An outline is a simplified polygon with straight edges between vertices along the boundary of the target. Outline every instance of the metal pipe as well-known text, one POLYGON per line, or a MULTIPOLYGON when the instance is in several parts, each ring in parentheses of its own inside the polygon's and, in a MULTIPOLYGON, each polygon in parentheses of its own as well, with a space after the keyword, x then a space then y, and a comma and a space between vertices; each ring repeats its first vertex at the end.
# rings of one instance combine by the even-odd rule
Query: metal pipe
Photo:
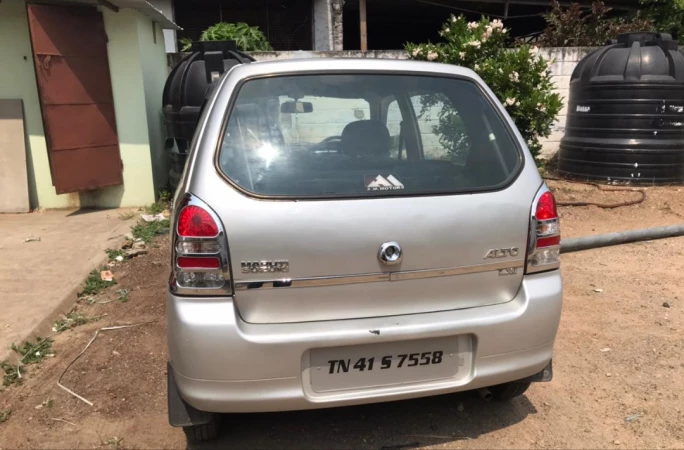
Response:
POLYGON ((642 229, 629 231, 595 235, 577 238, 565 239, 561 241, 560 253, 567 253, 603 247, 617 245, 642 241, 684 236, 684 224, 642 229))
POLYGON ((485 387, 486 388, 481 388, 477 389, 477 392, 481 398, 485 401, 489 401, 493 399, 493 395, 489 389, 485 387))

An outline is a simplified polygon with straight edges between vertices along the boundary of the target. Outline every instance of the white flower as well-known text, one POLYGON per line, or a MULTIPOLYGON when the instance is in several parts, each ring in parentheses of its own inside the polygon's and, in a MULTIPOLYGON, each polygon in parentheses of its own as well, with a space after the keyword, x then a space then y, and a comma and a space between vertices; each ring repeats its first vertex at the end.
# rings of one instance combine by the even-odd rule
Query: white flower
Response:
POLYGON ((491 25, 486 28, 485 29, 484 33, 482 33, 482 37, 479 39, 482 39, 482 42, 486 42, 491 36, 492 38, 492 33, 493 29, 492 29, 491 25))
POLYGON ((438 56, 437 52, 431 51, 430 50, 427 54, 427 58, 429 61, 433 61, 438 58, 438 56))
POLYGON ((480 67, 479 64, 475 64, 474 66, 474 70, 477 71, 481 68, 480 67))
POLYGON ((446 29, 445 27, 444 33, 449 33, 450 31, 451 30, 447 27, 446 29))
POLYGON ((508 97, 505 101, 506 104, 510 106, 516 104, 517 100, 514 98, 508 97))
POLYGON ((472 30, 478 27, 479 24, 476 22, 469 22, 468 25, 468 29, 471 30, 472 30))
POLYGON ((413 50, 412 54, 415 58, 416 57, 420 54, 420 50, 421 49, 417 48, 413 50))
POLYGON ((36 351, 35 354, 36 357, 40 357, 40 355, 41 355, 39 351, 36 351))
POLYGON ((496 19, 492 21, 491 26, 494 28, 498 28, 503 29, 503 23, 501 20, 497 19, 496 19))
POLYGON ((453 22, 456 22, 457 20, 457 19, 452 13, 451 17, 451 21, 453 22))
POLYGON ((459 55, 460 58, 463 59, 465 58, 466 54, 465 52, 460 52, 459 55))
POLYGON ((481 44, 481 42, 476 40, 474 41, 469 41, 467 44, 476 48, 480 48, 481 44))
POLYGON ((503 70, 500 68, 498 69, 499 73, 503 73, 503 70))
POLYGON ((515 82, 519 81, 519 75, 518 73, 514 71, 509 76, 509 77, 511 80, 511 81, 515 82))

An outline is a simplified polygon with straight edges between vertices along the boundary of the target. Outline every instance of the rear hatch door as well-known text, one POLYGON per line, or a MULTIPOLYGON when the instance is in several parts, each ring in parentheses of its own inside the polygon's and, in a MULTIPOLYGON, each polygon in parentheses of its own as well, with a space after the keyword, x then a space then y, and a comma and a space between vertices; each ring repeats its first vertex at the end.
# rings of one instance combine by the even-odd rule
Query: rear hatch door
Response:
POLYGON ((476 307, 511 301, 522 283, 531 204, 541 181, 534 167, 524 167, 524 156, 503 116, 473 81, 444 78, 360 74, 334 78, 303 76, 252 80, 243 85, 226 127, 217 164, 223 178, 203 185, 212 187, 203 197, 220 215, 228 235, 236 303, 243 320, 253 323, 274 323, 333 320, 420 313, 476 307), (380 253, 383 246, 392 248, 389 255, 380 253), (391 265, 399 250, 402 258, 391 265))

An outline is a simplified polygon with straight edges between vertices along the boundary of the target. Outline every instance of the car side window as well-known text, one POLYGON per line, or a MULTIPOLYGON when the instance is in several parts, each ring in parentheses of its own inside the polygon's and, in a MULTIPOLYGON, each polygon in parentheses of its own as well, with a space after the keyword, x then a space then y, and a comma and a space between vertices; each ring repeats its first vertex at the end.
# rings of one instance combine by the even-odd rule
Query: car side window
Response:
POLYGON ((471 139, 457 110, 449 99, 445 95, 432 93, 412 95, 410 98, 418 123, 423 149, 424 158, 432 160, 445 160, 461 165, 465 165, 471 146, 471 139))

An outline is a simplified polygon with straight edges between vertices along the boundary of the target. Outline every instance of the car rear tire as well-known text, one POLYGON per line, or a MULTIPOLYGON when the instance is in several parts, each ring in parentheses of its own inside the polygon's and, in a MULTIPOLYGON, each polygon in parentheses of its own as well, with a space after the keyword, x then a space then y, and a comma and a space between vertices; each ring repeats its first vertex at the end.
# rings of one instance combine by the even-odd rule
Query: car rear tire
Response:
POLYGON ((529 382, 511 382, 490 387, 489 389, 492 394, 492 398, 497 401, 504 402, 509 401, 525 393, 532 383, 529 382))
POLYGON ((208 423, 183 427, 183 430, 186 436, 187 442, 191 444, 206 442, 213 440, 218 436, 218 429, 216 416, 214 415, 208 423))

